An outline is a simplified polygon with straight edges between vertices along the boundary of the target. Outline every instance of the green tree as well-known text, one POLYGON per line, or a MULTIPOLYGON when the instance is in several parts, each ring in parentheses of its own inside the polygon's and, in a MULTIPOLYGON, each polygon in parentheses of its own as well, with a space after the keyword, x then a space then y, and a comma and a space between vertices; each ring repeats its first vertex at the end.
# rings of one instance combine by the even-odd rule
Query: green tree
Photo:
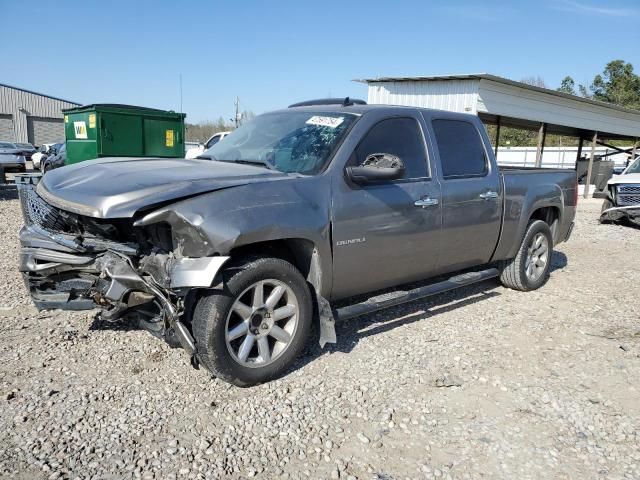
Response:
POLYGON ((597 74, 589 88, 592 94, 593 99, 635 109, 640 109, 640 76, 634 73, 633 67, 631 63, 627 63, 622 60, 613 60, 607 64, 602 74, 597 74))
POLYGON ((566 76, 562 81, 560 86, 557 90, 557 91, 573 95, 576 95, 575 86, 575 82, 571 76, 566 76))
POLYGON ((579 90, 580 96, 584 97, 585 98, 592 98, 592 96, 584 85, 580 84, 578 88, 579 90))

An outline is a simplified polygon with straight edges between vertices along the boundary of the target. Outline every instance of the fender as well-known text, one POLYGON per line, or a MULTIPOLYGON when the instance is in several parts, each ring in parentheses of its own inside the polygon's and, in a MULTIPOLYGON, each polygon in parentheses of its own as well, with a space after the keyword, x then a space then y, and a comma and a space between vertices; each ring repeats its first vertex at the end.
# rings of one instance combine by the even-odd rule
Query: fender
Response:
MULTIPOLYGON (((505 189, 505 203, 503 221, 503 231, 497 248, 491 261, 513 258, 517 253, 530 218, 537 209, 548 207, 555 207, 559 212, 558 222, 561 224, 565 206, 564 192, 558 185, 550 183, 536 185, 527 185, 525 189, 519 189, 509 192, 508 185, 505 189)), ((556 244, 557 239, 553 238, 556 244)))
POLYGON ((213 257, 189 258, 183 258, 175 261, 169 266, 170 288, 198 287, 205 288, 212 286, 217 275, 223 266, 230 258, 229 256, 217 256, 213 257))

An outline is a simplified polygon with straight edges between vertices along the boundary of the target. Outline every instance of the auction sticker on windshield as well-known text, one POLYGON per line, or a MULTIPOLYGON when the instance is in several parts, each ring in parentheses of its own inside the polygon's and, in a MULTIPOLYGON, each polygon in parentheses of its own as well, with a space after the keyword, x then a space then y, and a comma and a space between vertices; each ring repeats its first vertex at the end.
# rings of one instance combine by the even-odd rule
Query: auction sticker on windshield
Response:
POLYGON ((318 116, 314 116, 309 119, 305 122, 310 125, 323 126, 332 128, 336 128, 344 121, 344 117, 336 117, 318 116))

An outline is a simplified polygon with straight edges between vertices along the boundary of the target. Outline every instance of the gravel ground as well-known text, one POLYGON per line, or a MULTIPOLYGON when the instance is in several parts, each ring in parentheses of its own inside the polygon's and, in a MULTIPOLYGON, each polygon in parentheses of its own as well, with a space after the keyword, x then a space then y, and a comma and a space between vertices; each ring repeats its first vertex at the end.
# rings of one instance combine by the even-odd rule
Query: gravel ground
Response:
POLYGON ((640 229, 597 223, 600 200, 581 201, 574 237, 554 254, 554 269, 547 285, 537 292, 521 293, 504 289, 493 281, 339 324, 337 345, 322 351, 313 345, 287 377, 249 390, 232 387, 191 368, 181 350, 173 350, 147 333, 96 321, 93 312, 39 312, 31 305, 17 270, 18 243, 15 235, 21 223, 17 199, 0 199, 0 236, 5 244, 0 260, 0 430, 0 475, 13 478, 301 478, 397 479, 402 478, 640 478, 640 305, 630 290, 640 285, 640 229))

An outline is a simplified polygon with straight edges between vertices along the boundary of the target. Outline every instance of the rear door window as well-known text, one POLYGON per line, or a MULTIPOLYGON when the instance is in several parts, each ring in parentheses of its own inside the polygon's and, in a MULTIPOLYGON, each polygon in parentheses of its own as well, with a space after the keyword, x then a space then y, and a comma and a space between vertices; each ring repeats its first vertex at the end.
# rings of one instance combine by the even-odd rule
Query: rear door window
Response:
POLYGON ((483 176, 488 172, 486 155, 480 134, 472 123, 466 121, 442 119, 437 119, 432 121, 441 162, 444 179, 453 178, 483 176))
POLYGON ((361 165, 370 154, 385 153, 395 155, 403 161, 405 168, 405 174, 404 179, 421 178, 428 177, 426 156, 422 134, 416 120, 412 118, 399 117, 383 120, 372 127, 355 149, 356 164, 361 165))

